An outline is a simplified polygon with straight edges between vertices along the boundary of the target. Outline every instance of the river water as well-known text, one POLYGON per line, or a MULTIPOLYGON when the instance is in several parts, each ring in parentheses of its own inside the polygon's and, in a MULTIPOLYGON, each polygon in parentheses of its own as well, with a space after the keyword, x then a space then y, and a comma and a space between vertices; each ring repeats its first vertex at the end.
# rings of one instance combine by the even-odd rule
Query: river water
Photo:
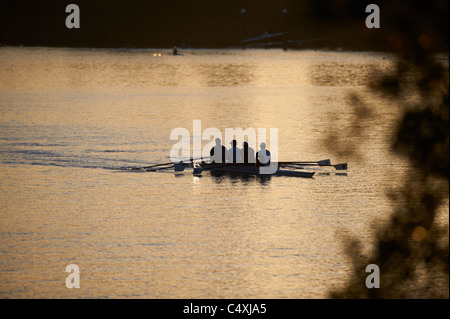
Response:
POLYGON ((362 240, 365 253, 370 252, 374 231, 388 219, 394 208, 387 194, 402 185, 408 166, 405 161, 389 153, 389 144, 399 109, 366 88, 367 81, 375 74, 393 67, 392 57, 372 52, 285 51, 277 50, 185 50, 182 56, 170 56, 166 50, 112 50, 2 47, 0 55, 0 298, 326 298, 329 291, 343 285, 350 276, 351 264, 344 253, 343 236, 353 236, 362 240), (198 178, 189 171, 175 175, 171 170, 158 173, 131 171, 126 168, 169 162, 169 152, 176 141, 170 140, 170 132, 176 128, 186 128, 193 135, 193 120, 201 120, 202 130, 213 126, 223 132, 228 128, 278 128, 278 158, 284 161, 315 161, 330 158, 333 164, 348 162, 349 171, 318 170, 314 178, 274 177, 269 179, 214 177, 205 172, 198 178), (337 132, 348 146, 360 150, 363 157, 336 156, 323 141, 337 132), (377 105, 377 116, 363 123, 356 121, 351 94, 358 94, 365 102, 377 105), (78 265, 80 272, 80 289, 66 288, 66 267, 69 263, 78 265), (363 136, 354 134, 363 126, 363 136))

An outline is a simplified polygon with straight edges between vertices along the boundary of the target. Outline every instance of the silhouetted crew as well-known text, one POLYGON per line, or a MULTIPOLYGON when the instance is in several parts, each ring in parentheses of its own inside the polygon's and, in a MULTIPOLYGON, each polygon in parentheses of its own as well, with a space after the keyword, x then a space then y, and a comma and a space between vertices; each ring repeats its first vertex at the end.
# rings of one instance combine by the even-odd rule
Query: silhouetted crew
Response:
POLYGON ((210 155, 212 158, 212 163, 226 163, 226 159, 227 149, 226 150, 225 146, 221 145, 221 140, 220 138, 216 138, 215 140, 216 144, 210 151, 210 155))
POLYGON ((241 154, 240 150, 237 146, 237 144, 236 140, 234 140, 230 143, 232 146, 228 151, 227 155, 227 159, 228 163, 242 163, 240 155, 241 154))
POLYGON ((178 50, 176 46, 174 46, 173 51, 173 55, 177 55, 178 54, 178 50))
POLYGON ((266 144, 264 143, 262 143, 260 144, 261 150, 257 152, 256 157, 256 158, 258 165, 265 166, 269 166, 270 164, 270 151, 266 149, 266 144))
POLYGON ((249 147, 248 143, 246 142, 243 143, 243 147, 241 150, 241 160, 243 160, 243 163, 247 165, 249 164, 254 165, 255 165, 256 162, 255 157, 255 153, 253 149, 249 147))

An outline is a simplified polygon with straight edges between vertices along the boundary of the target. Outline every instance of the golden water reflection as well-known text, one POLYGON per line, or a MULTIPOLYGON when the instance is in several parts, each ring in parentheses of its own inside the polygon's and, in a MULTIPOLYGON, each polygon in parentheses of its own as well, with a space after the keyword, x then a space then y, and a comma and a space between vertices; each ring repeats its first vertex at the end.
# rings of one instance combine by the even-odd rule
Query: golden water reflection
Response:
MULTIPOLYGON (((87 50, 32 48, 0 48, 0 248, 0 297, 16 298, 324 298, 330 288, 344 283, 352 266, 345 257, 339 235, 354 234, 367 243, 366 252, 375 231, 388 217, 393 208, 385 192, 402 183, 408 164, 389 153, 390 131, 398 113, 362 85, 374 68, 388 68, 392 63, 381 55, 339 52, 256 50, 193 50, 180 57, 169 56, 158 50, 87 50), (333 163, 350 162, 347 176, 317 174, 313 179, 274 177, 268 180, 205 176, 195 177, 187 172, 176 175, 172 172, 146 173, 124 171, 119 168, 168 162, 169 151, 173 144, 168 137, 174 128, 183 127, 192 132, 193 120, 202 120, 202 128, 275 128, 279 128, 279 157, 283 160, 319 160, 331 157, 322 142, 329 133, 330 115, 340 114, 338 122, 344 133, 351 132, 353 110, 348 104, 348 93, 356 90, 378 105, 381 116, 371 124, 363 149, 366 159, 357 163, 348 158, 331 158, 333 163), (65 288, 65 267, 72 263, 80 265, 81 289, 65 288)), ((350 146, 355 136, 347 136, 350 146)))

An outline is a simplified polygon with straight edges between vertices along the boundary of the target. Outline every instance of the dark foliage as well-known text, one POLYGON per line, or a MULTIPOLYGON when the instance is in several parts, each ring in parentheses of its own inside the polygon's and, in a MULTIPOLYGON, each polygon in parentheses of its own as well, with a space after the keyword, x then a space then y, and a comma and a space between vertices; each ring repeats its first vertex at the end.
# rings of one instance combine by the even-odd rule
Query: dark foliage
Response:
POLYGON ((437 0, 417 3, 408 1, 392 1, 392 9, 384 18, 384 27, 389 30, 387 40, 398 57, 396 71, 384 75, 371 86, 376 92, 395 99, 403 113, 393 134, 392 151, 407 158, 411 165, 410 171, 401 191, 401 197, 391 198, 396 206, 389 222, 378 231, 371 255, 367 258, 361 258, 360 243, 355 239, 346 240, 347 253, 355 268, 349 284, 341 290, 331 292, 329 297, 338 298, 449 298, 449 265, 448 224, 443 228, 436 225, 436 217, 440 207, 448 196, 449 118, 448 92, 449 88, 448 53, 448 2, 437 0), (369 289, 365 286, 366 273, 364 268, 369 264, 378 264, 381 275, 381 287, 369 289), (406 104, 403 99, 406 91, 415 93, 419 98, 413 105, 406 104))

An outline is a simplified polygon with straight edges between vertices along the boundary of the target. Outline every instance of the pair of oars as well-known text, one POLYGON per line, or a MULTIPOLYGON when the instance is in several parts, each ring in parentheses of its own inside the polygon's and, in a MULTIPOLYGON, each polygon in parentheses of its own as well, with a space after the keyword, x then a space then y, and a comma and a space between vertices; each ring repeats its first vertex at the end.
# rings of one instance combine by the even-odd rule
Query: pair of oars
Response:
POLYGON ((344 163, 332 165, 330 160, 328 159, 324 159, 326 160, 322 160, 315 162, 316 161, 302 162, 298 161, 290 162, 279 162, 280 167, 281 166, 294 167, 303 166, 314 166, 329 167, 333 167, 337 170, 347 170, 348 168, 348 164, 344 163))
POLYGON ((172 162, 168 163, 165 163, 142 167, 138 167, 128 168, 131 170, 138 170, 153 171, 157 171, 162 170, 169 169, 174 167, 174 163, 172 162))
MULTIPOLYGON (((155 171, 164 170, 168 169, 175 168, 176 171, 183 171, 186 166, 184 163, 186 161, 181 161, 178 163, 170 162, 159 164, 152 165, 139 168, 133 168, 134 170, 138 170, 155 171)), ((190 158, 189 161, 191 163, 194 161, 204 159, 210 157, 204 157, 202 158, 190 158)))

